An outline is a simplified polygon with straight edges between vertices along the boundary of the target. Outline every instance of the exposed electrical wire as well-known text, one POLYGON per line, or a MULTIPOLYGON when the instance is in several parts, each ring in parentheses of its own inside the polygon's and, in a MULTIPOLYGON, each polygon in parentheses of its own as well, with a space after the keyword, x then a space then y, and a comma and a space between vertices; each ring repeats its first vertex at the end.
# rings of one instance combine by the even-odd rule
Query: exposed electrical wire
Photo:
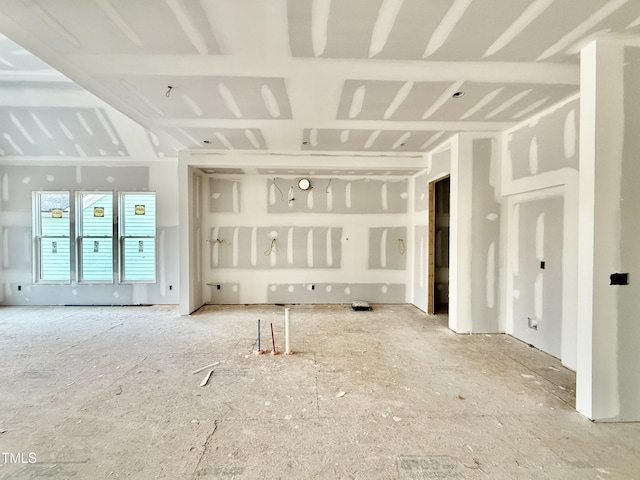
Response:
POLYGON ((332 178, 330 178, 326 188, 325 193, 329 194, 329 190, 332 180, 332 178))
POLYGON ((264 253, 265 256, 269 256, 270 255, 276 251, 276 248, 277 242, 275 238, 272 238, 270 246, 264 253))
POLYGON ((168 88, 165 94, 165 95, 167 98, 170 97, 171 92, 173 88, 174 87, 169 85, 167 88, 168 88))
POLYGON ((276 182, 276 178, 273 178, 273 184, 278 191, 280 192, 281 196, 281 201, 284 201, 284 195, 282 191, 279 186, 278 186, 276 182))
POLYGON ((398 250, 400 254, 404 254, 405 252, 405 244, 404 239, 400 238, 399 240, 398 238, 398 250))
POLYGON ((288 203, 290 204, 295 200, 294 195, 294 190, 293 186, 290 186, 288 196, 288 203))
POLYGON ((221 239, 217 238, 215 239, 206 239, 206 242, 212 243, 216 243, 222 245, 222 244, 227 245, 231 245, 228 241, 221 239))

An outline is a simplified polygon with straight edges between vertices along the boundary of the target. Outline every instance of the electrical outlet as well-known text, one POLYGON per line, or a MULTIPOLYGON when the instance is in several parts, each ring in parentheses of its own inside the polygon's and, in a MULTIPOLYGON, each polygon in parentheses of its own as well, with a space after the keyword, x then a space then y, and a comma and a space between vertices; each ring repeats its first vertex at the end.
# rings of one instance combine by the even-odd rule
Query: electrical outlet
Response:
POLYGON ((217 290, 221 290, 221 285, 219 284, 216 285, 217 290))
POLYGON ((18 291, 22 291, 22 286, 20 285, 18 285, 17 288, 18 291))
POLYGON ((540 269, 545 269, 546 265, 545 261, 540 261, 540 269))
POLYGON ((169 290, 172 290, 173 288, 173 286, 171 285, 169 285, 169 290))
POLYGON ((315 284, 312 284, 311 286, 311 290, 315 290, 315 284))

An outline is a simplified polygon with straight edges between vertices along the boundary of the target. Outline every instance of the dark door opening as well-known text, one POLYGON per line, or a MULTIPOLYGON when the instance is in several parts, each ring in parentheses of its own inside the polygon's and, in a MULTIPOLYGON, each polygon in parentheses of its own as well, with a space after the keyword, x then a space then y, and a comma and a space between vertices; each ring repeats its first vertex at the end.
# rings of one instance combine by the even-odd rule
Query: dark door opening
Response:
POLYGON ((449 297, 449 234, 450 228, 449 224, 450 214, 450 177, 431 183, 429 191, 430 197, 429 228, 430 237, 429 248, 429 313, 448 313, 449 297))

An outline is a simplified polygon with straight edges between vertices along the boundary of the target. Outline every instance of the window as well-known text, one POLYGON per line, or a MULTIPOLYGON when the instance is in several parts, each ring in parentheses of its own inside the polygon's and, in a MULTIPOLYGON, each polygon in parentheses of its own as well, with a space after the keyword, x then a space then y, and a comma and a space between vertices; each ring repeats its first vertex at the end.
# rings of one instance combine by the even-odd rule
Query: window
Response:
MULTIPOLYGON (((75 192, 75 216, 76 230, 75 247, 76 281, 80 283, 114 283, 114 274, 117 257, 119 261, 119 282, 124 283, 154 283, 156 279, 156 195, 152 192, 120 192, 118 198, 119 213, 118 218, 118 243, 115 242, 114 192, 75 192)), ((73 221, 70 205, 71 193, 67 191, 33 192, 34 283, 70 283, 72 279, 72 248, 71 225, 73 221)))
POLYGON ((156 282, 156 202, 155 193, 121 193, 119 200, 119 234, 120 256, 120 282, 156 282))
POLYGON ((34 283, 69 283, 71 279, 71 253, 69 192, 35 192, 33 201, 34 221, 33 229, 34 235, 34 283))
POLYGON ((112 283, 114 279, 113 242, 113 192, 78 192, 77 197, 78 265, 78 281, 93 283, 112 283))

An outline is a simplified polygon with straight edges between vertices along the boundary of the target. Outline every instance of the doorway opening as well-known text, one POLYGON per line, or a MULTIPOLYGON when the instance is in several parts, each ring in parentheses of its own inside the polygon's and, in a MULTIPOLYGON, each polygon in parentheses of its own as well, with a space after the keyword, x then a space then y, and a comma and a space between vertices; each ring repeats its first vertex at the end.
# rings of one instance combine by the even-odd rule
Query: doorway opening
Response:
POLYGON ((450 193, 450 178, 447 177, 429 184, 429 263, 428 267, 429 277, 429 293, 428 300, 429 314, 448 314, 449 304, 449 271, 450 193))

